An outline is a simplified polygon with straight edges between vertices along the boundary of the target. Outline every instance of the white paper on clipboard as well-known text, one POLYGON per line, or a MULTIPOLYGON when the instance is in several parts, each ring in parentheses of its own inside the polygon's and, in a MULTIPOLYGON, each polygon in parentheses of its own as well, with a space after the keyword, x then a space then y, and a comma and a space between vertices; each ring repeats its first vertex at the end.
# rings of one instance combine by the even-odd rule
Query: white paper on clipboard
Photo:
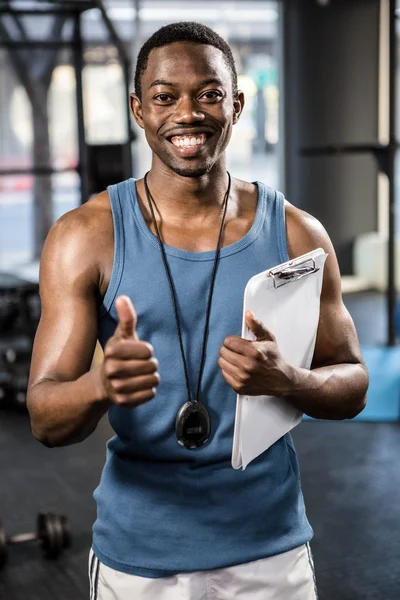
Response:
MULTIPOLYGON (((327 255, 322 248, 318 249, 258 274, 250 279, 245 289, 243 312, 242 337, 251 340, 255 339, 253 333, 249 331, 245 323, 245 310, 252 310, 256 317, 275 335, 279 349, 284 359, 294 366, 304 368, 310 368, 313 356, 319 319, 321 292, 324 266, 327 255)), ((232 467, 245 469, 249 463, 302 421, 303 413, 283 398, 271 396, 252 396, 238 395, 237 399, 232 453, 232 467)))

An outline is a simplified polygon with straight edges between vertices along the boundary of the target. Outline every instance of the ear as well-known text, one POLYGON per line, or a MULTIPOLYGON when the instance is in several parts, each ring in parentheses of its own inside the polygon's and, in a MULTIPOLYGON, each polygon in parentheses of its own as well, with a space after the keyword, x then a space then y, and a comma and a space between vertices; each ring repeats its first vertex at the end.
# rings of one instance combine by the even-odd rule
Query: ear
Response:
POLYGON ((130 93, 130 106, 131 112, 137 124, 143 129, 144 129, 144 125, 142 113, 142 105, 141 101, 138 96, 134 93, 130 93))
POLYGON ((233 104, 234 109, 233 120, 233 124, 236 124, 238 121, 244 107, 245 101, 243 92, 239 90, 233 104))

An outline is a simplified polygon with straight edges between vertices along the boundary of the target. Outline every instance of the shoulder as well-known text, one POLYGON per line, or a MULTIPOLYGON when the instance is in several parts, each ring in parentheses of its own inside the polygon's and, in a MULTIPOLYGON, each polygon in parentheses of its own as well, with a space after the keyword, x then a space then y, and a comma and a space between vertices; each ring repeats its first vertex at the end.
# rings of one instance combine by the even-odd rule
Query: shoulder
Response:
POLYGON ((55 222, 48 235, 42 253, 40 270, 41 278, 58 270, 64 280, 70 281, 79 278, 85 280, 84 285, 97 284, 101 270, 102 257, 108 241, 113 242, 113 223, 108 193, 105 191, 92 198, 83 205, 66 213, 55 222))
POLYGON ((323 248, 328 254, 335 254, 332 243, 327 232, 319 220, 314 217, 310 214, 296 207, 285 199, 285 210, 287 241, 288 249, 290 258, 294 258, 319 247, 323 248))
POLYGON ((288 251, 290 259, 295 258, 318 248, 322 248, 328 256, 325 265, 322 292, 321 298, 328 301, 341 302, 341 282, 339 266, 333 245, 327 232, 321 223, 314 217, 308 213, 295 207, 285 200, 286 227, 288 251))
POLYGON ((66 213, 59 218, 50 230, 46 243, 55 244, 61 242, 70 245, 89 246, 94 243, 100 243, 105 232, 109 230, 112 225, 112 220, 111 209, 108 194, 106 191, 95 196, 84 204, 66 213))
POLYGON ((101 230, 109 225, 111 214, 111 210, 108 192, 105 191, 93 197, 84 204, 62 215, 55 223, 50 231, 49 236, 68 236, 73 233, 79 236, 83 235, 87 237, 100 235, 99 226, 101 230))

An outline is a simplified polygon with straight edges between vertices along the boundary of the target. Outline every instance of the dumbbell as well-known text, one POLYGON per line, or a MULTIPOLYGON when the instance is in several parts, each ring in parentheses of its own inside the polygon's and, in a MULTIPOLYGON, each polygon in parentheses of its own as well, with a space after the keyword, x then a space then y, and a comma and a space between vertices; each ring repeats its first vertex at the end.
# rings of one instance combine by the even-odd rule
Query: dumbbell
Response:
POLYGON ((22 370, 22 372, 10 372, 0 371, 0 407, 9 408, 13 408, 19 410, 26 410, 26 404, 27 388, 29 376, 29 372, 22 370))
POLYGON ((8 537, 0 521, 0 571, 7 562, 7 546, 15 544, 25 543, 33 541, 39 542, 42 551, 45 557, 51 559, 55 559, 62 553, 64 549, 69 547, 71 543, 71 536, 69 520, 64 516, 59 515, 52 513, 40 513, 37 518, 37 532, 23 533, 8 537))

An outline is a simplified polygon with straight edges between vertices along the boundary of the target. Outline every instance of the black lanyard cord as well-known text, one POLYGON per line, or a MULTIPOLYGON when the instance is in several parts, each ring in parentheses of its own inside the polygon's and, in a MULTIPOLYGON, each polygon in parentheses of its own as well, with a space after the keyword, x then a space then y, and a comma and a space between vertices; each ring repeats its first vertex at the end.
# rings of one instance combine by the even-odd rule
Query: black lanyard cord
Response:
MULTIPOLYGON (((157 237, 170 289, 171 297, 173 305, 177 331, 184 370, 188 397, 188 399, 191 403, 193 400, 190 389, 190 383, 186 358, 183 343, 176 293, 163 242, 162 241, 156 220, 153 205, 153 200, 150 193, 147 182, 148 173, 145 174, 144 181, 145 191, 151 214, 152 220, 157 237)), ((196 389, 196 394, 194 401, 198 401, 200 392, 202 378, 205 362, 208 331, 214 286, 218 264, 228 202, 231 184, 231 178, 228 171, 228 184, 223 203, 223 213, 221 221, 221 225, 218 238, 210 283, 206 312, 201 357, 196 389)))

